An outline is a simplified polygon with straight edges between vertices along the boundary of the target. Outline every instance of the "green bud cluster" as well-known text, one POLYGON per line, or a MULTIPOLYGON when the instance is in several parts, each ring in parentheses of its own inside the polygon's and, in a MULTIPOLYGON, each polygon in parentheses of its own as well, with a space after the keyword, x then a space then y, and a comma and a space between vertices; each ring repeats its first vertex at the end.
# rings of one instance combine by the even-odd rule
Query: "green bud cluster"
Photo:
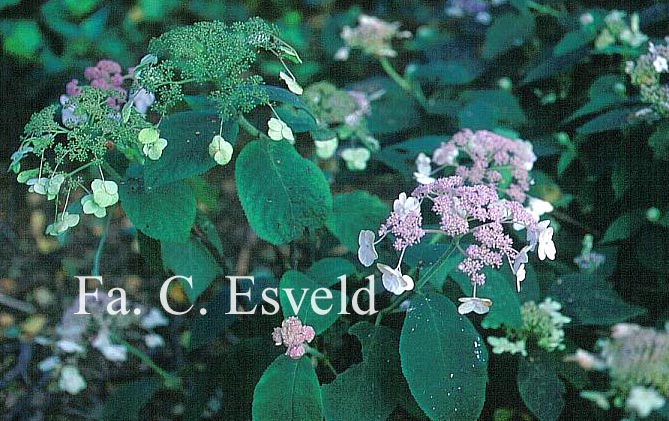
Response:
POLYGON ((257 17, 244 22, 239 22, 229 25, 219 21, 201 22, 192 25, 174 29, 151 41, 148 52, 158 57, 157 63, 147 65, 138 77, 138 81, 141 86, 156 94, 155 110, 163 114, 175 107, 184 100, 184 91, 186 87, 207 91, 211 100, 217 107, 223 119, 227 120, 240 113, 249 112, 257 106, 268 102, 267 94, 260 87, 263 82, 261 77, 253 74, 252 68, 258 57, 259 52, 264 50, 272 53, 281 60, 300 61, 296 52, 278 37, 278 27, 257 17))

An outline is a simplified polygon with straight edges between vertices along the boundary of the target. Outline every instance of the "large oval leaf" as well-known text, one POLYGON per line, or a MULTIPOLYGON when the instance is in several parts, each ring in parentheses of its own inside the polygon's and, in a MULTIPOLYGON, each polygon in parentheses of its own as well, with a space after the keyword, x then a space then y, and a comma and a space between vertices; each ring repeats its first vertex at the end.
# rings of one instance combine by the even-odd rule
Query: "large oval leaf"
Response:
POLYGON ((157 240, 173 242, 183 242, 188 240, 191 228, 195 222, 196 214, 196 203, 194 194, 191 187, 183 181, 178 181, 152 189, 145 189, 142 179, 130 178, 127 182, 120 185, 119 190, 120 201, 125 212, 136 228, 148 236, 157 240))
POLYGON ((284 244, 301 237, 305 229, 316 230, 324 224, 332 208, 332 200, 328 184, 320 169, 312 162, 300 156, 288 142, 261 139, 249 143, 239 155, 236 165, 236 180, 239 196, 245 213, 253 230, 263 239, 275 245, 284 244))
POLYGON ((481 337, 466 317, 459 314, 454 304, 440 293, 429 293, 424 296, 415 295, 411 300, 411 306, 407 312, 400 339, 400 353, 402 369, 412 394, 420 407, 431 420, 466 420, 477 419, 483 407, 486 389, 488 352, 481 337))
POLYGON ((342 373, 331 383, 322 386, 323 401, 326 421, 385 421, 399 403, 398 394, 399 385, 406 387, 400 371, 398 348, 398 336, 396 331, 384 326, 377 326, 365 321, 356 324, 350 328, 349 333, 356 336, 362 344, 363 361, 350 367, 342 373))
POLYGON ((527 406, 540 421, 554 421, 558 419, 564 407, 565 403, 563 396, 565 392, 565 388, 564 384, 558 375, 554 364, 547 355, 538 355, 532 358, 521 358, 518 371, 517 380, 519 391, 523 400, 527 406))
POLYGON ((256 386, 253 397, 252 414, 253 421, 318 421, 322 419, 322 402, 319 384, 314 368, 308 358, 293 359, 281 354, 265 371, 256 386))

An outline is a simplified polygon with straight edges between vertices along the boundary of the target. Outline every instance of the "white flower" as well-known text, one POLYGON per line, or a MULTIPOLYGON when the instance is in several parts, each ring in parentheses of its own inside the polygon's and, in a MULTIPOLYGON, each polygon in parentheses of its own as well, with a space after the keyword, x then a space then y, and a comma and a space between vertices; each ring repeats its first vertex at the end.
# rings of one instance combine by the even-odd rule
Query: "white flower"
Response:
POLYGON ((58 384, 60 389, 69 393, 75 395, 79 393, 86 388, 86 383, 85 379, 81 375, 77 367, 70 365, 66 365, 61 371, 60 378, 58 384))
POLYGON ((374 243, 375 239, 375 235, 373 231, 367 230, 361 230, 359 234, 358 243, 359 243, 358 256, 359 261, 366 267, 370 267, 378 257, 378 253, 376 252, 374 243))
POLYGON ((66 353, 84 353, 86 349, 74 341, 65 339, 60 339, 56 344, 57 348, 66 353))
POLYGON ((665 404, 666 400, 654 388, 647 388, 640 386, 634 386, 630 391, 626 401, 626 405, 627 409, 635 411, 641 418, 647 417, 654 410, 662 408, 665 404))
POLYGON ((314 141, 316 155, 321 159, 325 159, 324 160, 332 158, 334 155, 338 146, 338 140, 335 136, 333 139, 322 141, 314 141))
POLYGON ((107 360, 122 362, 127 360, 127 350, 125 346, 113 344, 110 339, 109 333, 106 329, 102 329, 95 338, 92 343, 92 346, 100 351, 107 360))
POLYGON ((290 127, 284 122, 278 118, 272 117, 268 122, 268 135, 270 139, 278 141, 278 140, 285 139, 293 143, 295 139, 292 131, 290 127))
POLYGON ((294 93, 300 96, 303 92, 303 88, 298 84, 294 78, 282 71, 279 74, 279 76, 286 84, 289 90, 294 93))
POLYGON ((516 342, 509 341, 508 338, 491 336, 487 338, 488 343, 493 347, 491 351, 495 354, 501 354, 507 352, 511 354, 519 353, 524 356, 527 356, 526 343, 524 339, 522 339, 516 342))
POLYGON ((233 146, 228 142, 220 135, 213 136, 213 138, 208 148, 209 155, 221 166, 225 165, 230 162, 233 152, 233 146))
POLYGON ((89 194, 82 197, 81 201, 83 212, 86 214, 94 214, 97 218, 102 218, 106 216, 106 208, 101 206, 95 202, 93 195, 89 194))
POLYGON ((348 60, 350 53, 350 48, 348 47, 342 47, 337 50, 337 51, 334 56, 334 59, 338 61, 344 61, 348 60))
POLYGON ((64 94, 59 97, 59 101, 62 106, 61 117, 62 123, 69 127, 72 127, 87 120, 87 115, 76 115, 75 110, 74 104, 70 104, 69 101, 70 97, 64 94))
POLYGON ((582 390, 579 394, 580 398, 586 399, 596 404, 600 408, 606 411, 610 410, 610 404, 607 395, 601 392, 589 390, 582 390))
POLYGON ((93 193, 93 198, 98 205, 106 208, 113 205, 117 203, 119 199, 118 189, 118 185, 113 181, 104 181, 100 179, 94 179, 91 184, 91 189, 93 193))
POLYGON ((400 220, 404 220, 409 214, 415 211, 420 211, 420 203, 416 198, 412 197, 407 197, 406 193, 403 192, 399 194, 399 198, 394 201, 393 206, 393 211, 399 216, 400 220))
POLYGON ((458 310, 459 314, 463 315, 472 312, 472 311, 478 314, 484 314, 489 312, 489 309, 492 305, 492 301, 486 298, 470 297, 459 298, 459 300, 462 304, 459 305, 458 310))
POLYGON ((161 311, 155 308, 151 308, 148 314, 144 316, 140 322, 140 326, 144 329, 148 330, 152 329, 156 327, 166 326, 169 324, 169 320, 165 317, 161 311))
POLYGON ((148 348, 152 348, 161 347, 165 345, 164 339, 160 335, 153 333, 149 334, 147 334, 144 339, 145 343, 148 348))
POLYGON ((348 148, 341 151, 341 156, 346 163, 348 169, 354 171, 361 171, 366 169, 368 160, 371 156, 371 152, 365 148, 348 148))
POLYGON ((46 234, 54 236, 57 236, 64 233, 70 228, 76 226, 79 222, 81 216, 74 214, 70 214, 65 211, 61 215, 56 217, 56 219, 53 224, 48 225, 46 229, 46 234))
POLYGON ((417 157, 415 161, 416 166, 417 168, 417 172, 428 175, 430 174, 432 170, 431 165, 431 160, 428 156, 423 153, 420 153, 417 157))
POLYGON ((481 11, 476 14, 475 19, 478 23, 480 23, 484 25, 489 25, 492 19, 491 15, 487 12, 485 11, 481 11))
POLYGON ((143 88, 142 88, 131 95, 130 100, 137 111, 141 114, 145 114, 150 106, 154 103, 155 99, 155 95, 143 88))
POLYGON ((589 352, 582 349, 578 348, 575 354, 565 357, 564 361, 569 362, 576 362, 582 369, 587 370, 602 370, 606 368, 606 363, 598 358, 594 355, 589 352))
POLYGON ((658 73, 668 72, 669 70, 669 65, 666 58, 665 58, 661 56, 657 56, 653 62, 654 70, 658 73))
POLYGON ((521 282, 525 280, 526 276, 525 264, 521 264, 518 269, 515 273, 517 286, 517 291, 520 292, 521 288, 520 286, 521 282))
POLYGON ((382 280, 384 288, 396 295, 400 295, 405 291, 413 290, 414 282, 410 276, 402 274, 398 268, 392 268, 384 264, 378 263, 377 267, 382 273, 382 280))
POLYGON ((48 372, 54 369, 59 367, 61 365, 61 361, 59 357, 54 355, 47 358, 38 363, 38 369, 42 372, 48 372))
POLYGON ((549 202, 535 197, 528 196, 527 201, 527 205, 526 209, 539 220, 541 215, 552 212, 554 209, 553 205, 549 202))
POLYGON ((552 239, 553 233, 553 228, 548 227, 539 234, 538 241, 537 253, 540 260, 544 260, 547 256, 549 260, 555 260, 556 250, 555 245, 552 239))
POLYGON ((416 163, 417 170, 414 174, 414 176, 420 184, 429 184, 435 181, 435 179, 431 177, 432 168, 431 167, 431 159, 423 153, 420 153, 416 159, 415 163, 416 163))

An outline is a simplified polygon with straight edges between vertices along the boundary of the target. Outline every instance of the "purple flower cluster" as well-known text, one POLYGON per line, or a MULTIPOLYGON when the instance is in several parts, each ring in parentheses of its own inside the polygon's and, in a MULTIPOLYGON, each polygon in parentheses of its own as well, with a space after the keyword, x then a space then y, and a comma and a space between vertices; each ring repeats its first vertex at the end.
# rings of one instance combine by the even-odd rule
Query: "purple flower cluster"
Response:
POLYGON ((382 237, 390 233, 395 237, 394 246, 396 250, 403 250, 408 247, 419 243, 421 238, 426 234, 422 228, 422 217, 419 209, 410 212, 404 216, 395 211, 391 212, 385 223, 379 228, 379 236, 382 237))
POLYGON ((306 351, 304 344, 312 341, 315 336, 315 331, 311 326, 303 325, 298 317, 292 316, 283 321, 281 327, 274 328, 272 336, 276 346, 285 345, 287 348, 286 355, 294 359, 299 359, 306 351))
POLYGON ((447 142, 442 143, 440 147, 434 151, 432 160, 438 165, 442 162, 447 164, 447 157, 460 156, 460 164, 456 168, 456 174, 472 185, 484 184, 500 188, 512 199, 522 203, 526 198, 526 192, 530 185, 530 178, 529 173, 536 159, 530 142, 510 139, 492 132, 483 130, 472 132, 468 128, 457 133, 447 142), (469 158, 470 163, 462 160, 463 155, 469 158), (457 155, 454 151, 458 151, 457 155))

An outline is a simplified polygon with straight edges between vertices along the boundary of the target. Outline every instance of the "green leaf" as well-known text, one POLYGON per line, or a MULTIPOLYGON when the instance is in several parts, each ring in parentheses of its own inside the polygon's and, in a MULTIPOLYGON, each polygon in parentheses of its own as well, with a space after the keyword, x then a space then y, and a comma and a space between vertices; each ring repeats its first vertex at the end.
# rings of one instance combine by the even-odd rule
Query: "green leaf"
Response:
POLYGON ((340 242, 352 252, 357 252, 358 246, 358 237, 361 230, 369 230, 376 231, 381 223, 389 215, 389 207, 377 197, 363 191, 353 191, 353 192, 336 195, 334 199, 333 210, 326 223, 327 227, 340 242))
POLYGON ((9 7, 19 4, 21 1, 22 0, 0 0, 0 10, 9 7))
POLYGON ((281 354, 265 371, 257 384, 253 395, 252 416, 253 421, 317 421, 322 419, 322 399, 318 379, 309 358, 302 358, 295 360, 281 354))
MULTIPOLYGON (((142 409, 162 387, 162 383, 160 379, 156 378, 147 378, 124 384, 114 389, 105 402, 102 412, 102 419, 106 421, 121 420, 135 421, 140 419, 140 413, 142 409)), ((142 415, 141 419, 146 418, 142 415)))
POLYGON ((375 157, 389 167, 398 171, 410 178, 415 170, 415 161, 420 152, 431 155, 433 150, 437 148, 443 142, 447 142, 448 138, 444 136, 439 136, 429 135, 409 139, 383 148, 375 157))
POLYGON ((288 90, 270 85, 261 85, 260 87, 267 94, 269 101, 273 102, 275 101, 290 105, 307 113, 311 116, 314 121, 317 120, 309 107, 299 96, 288 90))
POLYGON ((6 52, 13 55, 28 59, 33 58, 41 46, 43 41, 42 33, 37 23, 29 20, 19 20, 15 21, 9 21, 8 31, 3 31, 3 47, 6 52))
POLYGON ((291 129, 295 133, 301 133, 319 129, 319 127, 313 115, 303 109, 294 107, 289 105, 282 105, 284 106, 275 107, 275 110, 279 116, 291 129))
POLYGON ((526 14, 506 13, 496 18, 491 26, 487 30, 482 54, 485 59, 492 59, 515 47, 518 47, 522 45, 533 36, 535 27, 535 21, 532 14, 526 14))
POLYGON ((202 307, 207 309, 206 315, 200 315, 192 319, 190 341, 189 345, 191 350, 199 348, 212 342, 232 324, 236 319, 235 315, 229 314, 230 310, 230 289, 228 285, 224 285, 214 298, 205 303, 202 307))
POLYGON ((322 390, 325 418, 329 421, 385 421, 399 403, 399 398, 397 394, 398 385, 405 383, 400 370, 398 347, 399 338, 395 331, 384 326, 375 326, 368 322, 363 321, 356 324, 350 328, 349 333, 356 336, 362 345, 363 361, 350 367, 345 371, 337 376, 333 383, 322 385, 322 390))
MULTIPOLYGON (((317 335, 323 332, 335 322, 339 318, 339 314, 342 298, 346 304, 349 298, 342 295, 341 291, 328 289, 332 295, 332 299, 319 298, 316 302, 321 310, 327 310, 331 305, 331 309, 323 315, 317 314, 314 310, 311 304, 311 297, 317 289, 327 289, 313 280, 303 273, 293 270, 288 270, 282 277, 279 285, 280 293, 280 301, 284 317, 296 316, 305 324, 313 327, 317 335), (294 313, 289 297, 287 289, 292 289, 292 296, 295 302, 295 307, 299 307, 298 312, 294 313)), ((323 293, 319 293, 317 297, 323 297, 323 293)))
POLYGON ((557 170, 558 176, 562 176, 571 164, 578 156, 577 152, 573 150, 565 150, 561 155, 558 162, 557 166, 557 170))
POLYGON ((467 317, 460 315, 452 302, 439 293, 429 293, 424 296, 414 295, 403 326, 400 341, 400 353, 403 372, 411 391, 419 406, 431 420, 464 420, 477 419, 481 412, 485 400, 488 352, 482 339, 467 317))
POLYGON ((669 161, 669 122, 662 120, 657 125, 655 130, 648 140, 649 145, 653 151, 654 158, 660 160, 669 161))
POLYGON ((636 256, 638 261, 647 269, 663 275, 669 274, 669 237, 667 230, 656 225, 644 227, 636 242, 636 256))
POLYGON ((192 237, 187 241, 182 243, 166 242, 161 242, 161 252, 164 264, 170 270, 177 275, 188 277, 192 277, 193 284, 192 288, 184 280, 182 283, 190 302, 193 303, 207 288, 216 277, 224 272, 210 252, 198 239, 192 237))
POLYGON ((558 376, 554 363, 550 361, 548 356, 539 356, 532 358, 521 358, 518 371, 517 379, 520 395, 527 406, 540 421, 554 421, 558 419, 564 407, 565 403, 563 396, 565 392, 565 386, 558 376))
POLYGON ((623 213, 612 222, 608 227, 601 242, 602 244, 625 240, 626 240, 636 234, 645 221, 645 211, 642 209, 628 211, 623 213))
POLYGON ((611 74, 606 74, 597 78, 592 84, 588 92, 589 102, 580 108, 564 121, 569 122, 583 116, 604 110, 615 105, 623 104, 627 102, 625 95, 618 92, 615 85, 626 83, 624 78, 619 75, 611 74))
POLYGON ((594 31, 587 30, 583 28, 579 28, 579 29, 566 33, 559 43, 554 47, 553 54, 555 56, 560 56, 586 46, 595 39, 597 33, 594 31))
POLYGON ((420 282, 424 281, 429 282, 439 290, 443 288, 449 274, 455 270, 463 258, 461 253, 452 251, 450 246, 442 243, 432 244, 423 242, 407 249, 405 254, 404 261, 408 265, 414 267, 422 263, 420 282))
POLYGON ((527 123, 527 119, 523 111, 517 98, 507 91, 501 90, 484 90, 480 91, 464 91, 460 98, 467 103, 458 113, 459 125, 461 128, 480 129, 511 128, 521 126, 527 123))
POLYGON ((589 55, 590 49, 588 48, 581 48, 574 51, 558 56, 552 56, 543 61, 535 67, 528 71, 526 73, 521 83, 526 84, 550 77, 569 70, 589 55))
MULTIPOLYGON (((219 134, 220 127, 220 118, 216 113, 203 111, 184 111, 164 118, 160 126, 160 136, 166 139, 168 143, 159 160, 147 160, 145 164, 145 174, 146 186, 155 187, 167 184, 174 181, 201 175, 218 164, 209 156, 208 147, 214 136, 219 134)), ((237 134, 237 122, 229 121, 223 125, 223 136, 226 140, 234 145, 237 134)))
MULTIPOLYGON (((520 297, 516 289, 515 277, 507 266, 498 270, 487 268, 483 271, 486 276, 486 281, 484 285, 477 287, 477 296, 491 299, 493 304, 490 308, 489 312, 481 322, 481 326, 487 329, 496 329, 504 325, 510 328, 521 328, 522 322, 520 308, 520 297)), ((468 276, 460 271, 455 271, 450 275, 458 284, 465 295, 470 296, 472 289, 472 285, 468 276)))
POLYGON ((411 73, 411 77, 434 84, 435 82, 439 86, 444 86, 468 84, 480 76, 483 72, 484 68, 480 62, 470 59, 464 59, 460 60, 438 61, 419 65, 415 65, 411 73))
POLYGON ((329 257, 316 261, 306 272, 307 275, 321 286, 330 287, 340 282, 341 281, 337 278, 343 275, 350 275, 356 272, 355 265, 346 259, 338 257, 329 257))
POLYGON ((127 182, 119 185, 119 194, 121 203, 126 214, 135 227, 151 238, 163 241, 174 242, 185 242, 189 237, 191 228, 195 222, 196 210, 195 198, 191 187, 182 181, 175 182, 149 190, 145 190, 141 179, 129 178, 127 182))
POLYGON ((316 230, 324 224, 333 207, 328 183, 320 169, 312 162, 300 156, 288 142, 261 139, 250 142, 242 151, 237 160, 236 167, 236 180, 240 201, 251 226, 259 237, 275 245, 284 244, 301 237, 305 229, 316 230))
POLYGON ((622 299, 609 283, 600 278, 584 274, 572 274, 560 277, 551 287, 547 295, 563 304, 563 313, 573 319, 568 326, 585 325, 606 326, 625 321, 631 318, 641 315, 647 312, 644 308, 629 304, 622 299))
POLYGON ((625 107, 608 111, 594 118, 576 129, 577 134, 586 135, 608 131, 621 129, 629 126, 633 123, 628 118, 638 110, 638 107, 625 107))

